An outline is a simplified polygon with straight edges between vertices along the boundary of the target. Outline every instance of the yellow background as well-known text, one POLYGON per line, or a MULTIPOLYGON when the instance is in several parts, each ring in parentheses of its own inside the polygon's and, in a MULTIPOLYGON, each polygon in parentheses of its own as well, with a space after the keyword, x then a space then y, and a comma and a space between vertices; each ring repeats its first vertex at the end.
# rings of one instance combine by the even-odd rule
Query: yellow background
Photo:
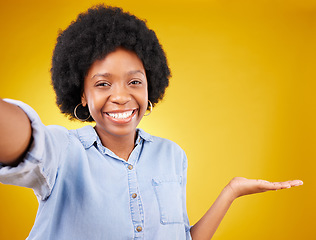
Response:
MULTIPOLYGON (((240 176, 278 181, 292 179, 302 179, 306 184, 298 188, 238 198, 223 221, 213 239, 252 239, 313 239, 315 235, 315 200, 316 114, 315 101, 316 11, 316 1, 312 0, 239 0, 197 0, 111 1, 106 3, 121 7, 148 21, 148 25, 155 30, 167 53, 173 76, 164 100, 155 107, 151 115, 143 119, 140 127, 153 134, 176 141, 186 152, 189 160, 187 208, 191 224, 195 223, 205 212, 228 181, 235 176, 240 176)), ((31 105, 38 113, 45 124, 56 124, 72 128, 79 128, 82 124, 71 122, 61 115, 56 106, 49 73, 51 56, 59 28, 64 29, 78 14, 99 1, 70 0, 28 1, 0 1, 1 36, 0 41, 0 97, 19 99, 31 105)), ((37 201, 31 190, 0 184, 0 240, 25 239, 31 229, 36 213, 37 201)))

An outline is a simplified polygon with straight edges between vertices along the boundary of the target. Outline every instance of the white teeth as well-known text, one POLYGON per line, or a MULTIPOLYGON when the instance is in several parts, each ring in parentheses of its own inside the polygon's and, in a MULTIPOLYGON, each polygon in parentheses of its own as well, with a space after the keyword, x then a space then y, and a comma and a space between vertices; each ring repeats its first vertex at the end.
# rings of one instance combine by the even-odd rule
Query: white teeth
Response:
POLYGON ((127 118, 132 115, 133 111, 126 111, 128 112, 118 113, 108 113, 108 115, 114 118, 119 119, 123 119, 127 118))

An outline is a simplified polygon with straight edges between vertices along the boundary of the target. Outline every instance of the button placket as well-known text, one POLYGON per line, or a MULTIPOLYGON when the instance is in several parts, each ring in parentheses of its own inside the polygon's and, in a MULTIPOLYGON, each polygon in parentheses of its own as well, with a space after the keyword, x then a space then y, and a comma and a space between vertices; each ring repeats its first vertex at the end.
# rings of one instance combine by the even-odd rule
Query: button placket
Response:
POLYGON ((135 239, 143 239, 144 233, 144 227, 143 229, 144 223, 143 224, 144 219, 142 205, 141 199, 138 196, 139 192, 138 191, 138 184, 136 166, 139 155, 140 145, 139 145, 133 150, 137 150, 132 153, 131 157, 127 166, 128 179, 128 183, 130 198, 130 206, 132 222, 134 227, 134 234, 135 239))

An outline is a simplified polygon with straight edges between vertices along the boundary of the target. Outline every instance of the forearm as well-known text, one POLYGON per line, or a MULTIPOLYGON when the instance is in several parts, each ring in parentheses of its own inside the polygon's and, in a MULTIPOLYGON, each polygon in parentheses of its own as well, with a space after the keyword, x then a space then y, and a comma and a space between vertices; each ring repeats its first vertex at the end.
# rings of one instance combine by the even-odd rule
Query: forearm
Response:
POLYGON ((235 198, 227 185, 223 190, 210 208, 205 214, 191 229, 191 235, 193 240, 210 240, 216 231, 223 218, 228 210, 232 203, 235 198))
POLYGON ((29 120, 27 116, 23 111, 23 110, 16 106, 8 103, 0 99, 0 147, 0 162, 7 165, 12 165, 16 163, 26 151, 31 141, 31 125, 29 120))

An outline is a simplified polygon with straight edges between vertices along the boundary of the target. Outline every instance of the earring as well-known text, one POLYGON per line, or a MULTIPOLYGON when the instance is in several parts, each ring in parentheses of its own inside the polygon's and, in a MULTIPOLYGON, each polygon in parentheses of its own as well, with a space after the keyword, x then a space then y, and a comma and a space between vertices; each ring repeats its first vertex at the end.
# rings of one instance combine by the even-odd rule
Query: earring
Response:
POLYGON ((150 112, 144 115, 145 116, 147 116, 151 114, 153 106, 150 100, 148 100, 150 108, 150 112))
POLYGON ((85 121, 89 119, 91 115, 90 114, 89 112, 89 116, 85 119, 81 119, 78 117, 76 111, 77 113, 77 108, 81 105, 83 104, 81 103, 80 103, 75 107, 74 111, 74 115, 76 118, 77 119, 80 121, 84 122, 85 121))

